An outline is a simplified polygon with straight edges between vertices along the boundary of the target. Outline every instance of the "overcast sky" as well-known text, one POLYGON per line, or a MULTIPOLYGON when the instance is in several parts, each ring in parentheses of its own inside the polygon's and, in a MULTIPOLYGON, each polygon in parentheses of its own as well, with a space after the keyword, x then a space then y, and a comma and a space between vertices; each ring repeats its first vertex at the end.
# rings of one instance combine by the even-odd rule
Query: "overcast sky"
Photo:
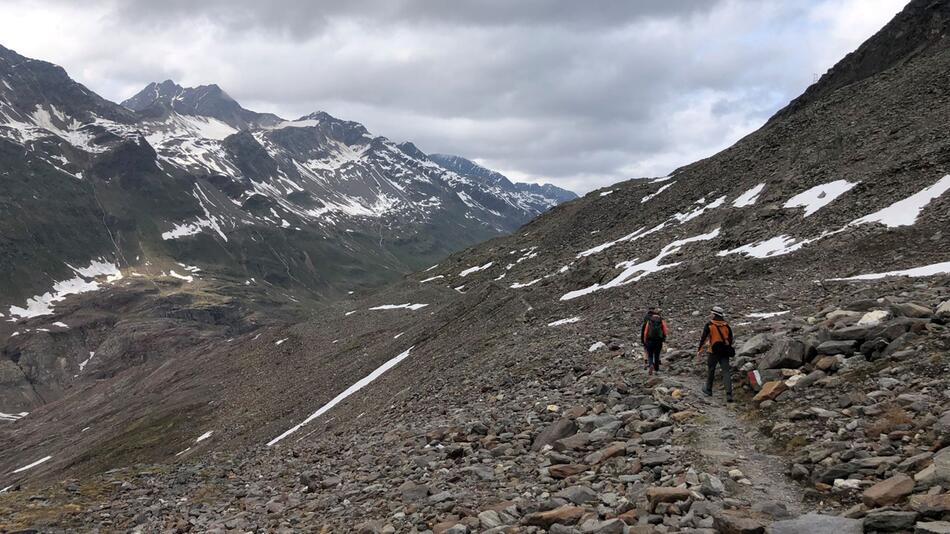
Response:
POLYGON ((593 3, 570 0, 332 0, 111 0, 3 0, 0 4, 0 43, 25 55, 63 65, 73 77, 108 99, 121 102, 150 82, 170 78, 184 85, 216 83, 247 108, 293 118, 318 110, 363 123, 375 134, 415 142, 423 151, 461 154, 522 181, 548 181, 582 193, 626 178, 665 175, 678 166, 715 153, 754 129, 895 15, 907 0, 601 0, 593 3))

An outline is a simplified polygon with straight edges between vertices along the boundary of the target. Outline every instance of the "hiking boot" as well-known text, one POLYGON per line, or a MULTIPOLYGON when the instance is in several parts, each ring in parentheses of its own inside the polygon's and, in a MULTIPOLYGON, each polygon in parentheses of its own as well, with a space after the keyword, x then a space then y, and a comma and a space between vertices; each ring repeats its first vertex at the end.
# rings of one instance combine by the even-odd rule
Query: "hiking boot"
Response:
POLYGON ((734 401, 733 397, 731 396, 727 396, 726 401, 728 403, 733 403, 734 401))
POLYGON ((711 390, 704 387, 702 390, 705 395, 708 396, 712 396, 712 392, 711 390))
POLYGON ((652 366, 649 366, 648 375, 651 376, 654 374, 654 370, 652 366))

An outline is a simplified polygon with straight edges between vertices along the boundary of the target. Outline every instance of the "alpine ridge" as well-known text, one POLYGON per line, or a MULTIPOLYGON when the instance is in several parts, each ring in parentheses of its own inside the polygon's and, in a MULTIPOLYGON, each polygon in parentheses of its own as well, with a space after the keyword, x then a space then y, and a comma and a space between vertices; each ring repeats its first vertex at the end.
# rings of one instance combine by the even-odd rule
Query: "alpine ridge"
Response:
MULTIPOLYGON (((117 284, 56 303, 50 315, 19 320, 5 344, 0 430, 0 525, 11 530, 181 532, 542 533, 780 533, 950 532, 950 138, 950 56, 945 1, 913 0, 896 18, 761 127, 722 152, 660 176, 627 180, 544 210, 518 230, 454 252, 396 281, 310 306, 304 317, 274 304, 296 293, 242 294, 244 276, 225 291, 201 292, 205 266, 165 264, 180 277, 140 278, 101 264, 72 266, 76 285, 127 276, 117 284), (735 333, 735 403, 727 404, 722 388, 703 395, 706 364, 696 362, 700 334, 714 305, 722 308, 735 333), (659 306, 670 329, 658 376, 646 374, 638 330, 647 306, 659 306), (38 372, 59 377, 44 391, 38 372), (34 374, 17 380, 13 366, 34 374)), ((487 213, 481 224, 499 224, 506 211, 465 188, 480 187, 498 200, 511 181, 462 157, 424 154, 416 146, 368 136, 360 126, 319 114, 208 139, 201 152, 174 139, 186 128, 224 128, 208 119, 185 127, 157 118, 136 141, 104 140, 128 145, 121 161, 179 169, 210 183, 215 172, 248 178, 228 187, 231 206, 295 226, 302 217, 268 188, 315 173, 314 184, 348 184, 353 167, 388 169, 394 185, 403 176, 445 177, 471 215, 487 213)), ((312 208, 343 219, 345 200, 308 184, 304 192, 322 200, 312 208)), ((216 235, 210 215, 197 214, 195 236, 216 235)), ((226 221, 216 223, 230 240, 236 235, 226 221)), ((386 207, 387 218, 415 217, 386 207)), ((342 189, 350 199, 362 190, 342 189)))

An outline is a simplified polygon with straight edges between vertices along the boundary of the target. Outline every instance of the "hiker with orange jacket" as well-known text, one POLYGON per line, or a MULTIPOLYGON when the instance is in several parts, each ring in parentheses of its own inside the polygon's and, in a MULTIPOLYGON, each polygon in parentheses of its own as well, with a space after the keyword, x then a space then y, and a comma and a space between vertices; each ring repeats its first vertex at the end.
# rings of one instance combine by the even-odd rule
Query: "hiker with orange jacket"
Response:
POLYGON ((660 309, 655 307, 650 309, 644 320, 641 330, 641 341, 647 354, 647 363, 650 375, 659 372, 660 364, 660 356, 663 344, 668 334, 668 327, 665 321, 660 314, 660 309))
POLYGON ((707 396, 711 396, 716 367, 721 367, 727 402, 733 402, 733 395, 731 379, 731 357, 735 355, 735 351, 733 347, 733 331, 724 318, 724 310, 718 306, 714 306, 711 310, 710 321, 704 326, 697 355, 698 362, 704 353, 707 355, 707 378, 703 391, 707 396))

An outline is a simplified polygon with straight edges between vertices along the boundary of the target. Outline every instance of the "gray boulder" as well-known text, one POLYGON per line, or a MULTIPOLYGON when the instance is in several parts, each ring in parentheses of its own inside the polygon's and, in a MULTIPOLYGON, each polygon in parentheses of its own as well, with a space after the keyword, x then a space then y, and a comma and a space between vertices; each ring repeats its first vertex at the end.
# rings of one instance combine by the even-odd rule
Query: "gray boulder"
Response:
POLYGON ((772 347, 761 360, 759 364, 759 369, 775 369, 788 368, 795 369, 800 367, 805 363, 806 348, 804 343, 798 340, 787 338, 780 338, 772 347))
POLYGON ((766 333, 761 333, 752 337, 739 347, 736 353, 738 357, 747 356, 753 356, 766 351, 772 346, 773 340, 772 336, 766 333))
POLYGON ((858 343, 854 340, 829 340, 820 344, 817 348, 818 355, 831 355, 840 354, 851 355, 856 349, 858 343))
POLYGON ((810 513, 794 519, 773 522, 765 531, 770 534, 863 534, 864 528, 861 520, 810 513))
POLYGON ((546 445, 552 445, 559 440, 575 434, 578 430, 576 424, 568 418, 562 418, 546 428, 537 436, 532 445, 531 450, 538 451, 546 445))

